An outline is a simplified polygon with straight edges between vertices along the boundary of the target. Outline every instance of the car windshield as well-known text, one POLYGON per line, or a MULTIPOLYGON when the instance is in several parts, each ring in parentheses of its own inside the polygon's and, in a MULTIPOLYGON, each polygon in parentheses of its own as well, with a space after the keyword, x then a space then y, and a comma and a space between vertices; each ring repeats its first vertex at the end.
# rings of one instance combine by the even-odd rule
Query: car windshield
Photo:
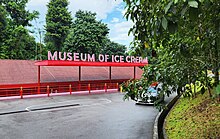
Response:
POLYGON ((148 88, 148 92, 151 93, 157 93, 157 90, 153 87, 152 86, 148 88))

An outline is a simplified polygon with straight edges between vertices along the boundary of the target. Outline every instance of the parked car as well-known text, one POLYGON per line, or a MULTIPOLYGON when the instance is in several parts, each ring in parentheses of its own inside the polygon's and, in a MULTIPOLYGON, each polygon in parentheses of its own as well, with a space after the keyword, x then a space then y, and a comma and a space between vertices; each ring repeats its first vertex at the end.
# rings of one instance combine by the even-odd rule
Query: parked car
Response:
POLYGON ((155 101, 162 102, 164 101, 164 94, 160 94, 160 92, 162 85, 161 83, 156 82, 152 84, 151 84, 145 93, 142 93, 142 95, 138 101, 137 101, 138 103, 153 104, 155 101))

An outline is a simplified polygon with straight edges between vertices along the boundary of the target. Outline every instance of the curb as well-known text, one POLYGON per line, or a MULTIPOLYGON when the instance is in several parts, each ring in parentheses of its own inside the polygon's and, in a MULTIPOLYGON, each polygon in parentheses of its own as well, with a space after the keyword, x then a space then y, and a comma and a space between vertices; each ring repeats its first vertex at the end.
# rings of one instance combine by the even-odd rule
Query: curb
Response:
POLYGON ((165 139, 164 135, 164 131, 163 126, 165 119, 167 115, 178 99, 179 99, 180 95, 178 95, 172 99, 166 106, 167 108, 162 110, 162 111, 158 113, 154 122, 153 133, 153 139, 165 139))

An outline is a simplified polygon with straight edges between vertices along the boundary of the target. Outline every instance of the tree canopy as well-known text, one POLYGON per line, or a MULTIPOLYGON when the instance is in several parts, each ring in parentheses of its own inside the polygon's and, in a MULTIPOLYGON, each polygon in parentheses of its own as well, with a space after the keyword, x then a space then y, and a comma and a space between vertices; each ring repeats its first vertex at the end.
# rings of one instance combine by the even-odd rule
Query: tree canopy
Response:
POLYGON ((108 36, 109 30, 106 24, 96 19, 96 14, 88 11, 81 11, 76 12, 74 21, 72 20, 72 16, 68 9, 68 0, 50 0, 47 6, 48 10, 46 16, 46 21, 45 30, 42 28, 38 28, 37 23, 35 26, 32 26, 31 21, 35 20, 36 24, 39 13, 36 11, 31 12, 25 8, 29 0, 0 0, 0 34, 1 32, 0 41, 0 59, 37 59, 39 60, 46 59, 47 55, 47 50, 52 51, 68 51, 73 52, 92 53, 96 54, 100 53, 119 54, 121 55, 125 53, 126 47, 117 43, 110 41, 108 36), (38 44, 33 36, 38 37, 39 42, 38 44), (35 31, 30 31, 30 27, 35 31))
POLYGON ((6 58, 7 56, 5 53, 7 48, 6 47, 5 45, 4 47, 4 43, 3 43, 6 36, 6 29, 7 25, 6 12, 3 6, 1 4, 0 6, 0 35, 1 33, 0 38, 0 58, 6 58))
POLYGON ((104 40, 105 40, 109 31, 107 25, 101 22, 96 20, 96 13, 93 13, 88 11, 84 11, 78 10, 75 15, 75 19, 73 23, 73 25, 69 34, 66 39, 65 44, 64 50, 70 51, 70 52, 89 53, 93 53, 95 54, 100 53, 101 49, 105 44, 104 40))
POLYGON ((174 0, 155 1, 143 0, 124 0, 126 3, 126 9, 127 11, 125 15, 127 19, 131 19, 135 23, 130 31, 135 37, 134 43, 136 47, 134 48, 139 48, 143 51, 144 50, 151 51, 150 55, 151 57, 149 66, 145 68, 145 72, 143 78, 147 79, 148 85, 155 81, 163 82, 163 90, 167 93, 168 86, 171 86, 178 90, 178 92, 188 84, 195 84, 199 80, 204 86, 203 93, 206 87, 211 87, 207 75, 208 70, 212 70, 215 74, 215 81, 217 85, 219 81, 219 74, 218 76, 219 67, 220 37, 220 2, 217 0, 174 0), (152 58, 152 52, 156 51, 156 56, 152 58))
POLYGON ((22 25, 23 27, 30 26, 31 26, 30 22, 34 19, 36 19, 38 17, 39 13, 37 11, 33 11, 32 13, 24 8, 26 8, 26 6, 27 2, 28 4, 28 0, 15 0, 17 1, 11 0, 2 0, 2 4, 4 4, 4 6, 10 17, 11 22, 10 24, 14 26, 14 27, 22 25))
POLYGON ((68 4, 69 4, 67 0, 50 0, 49 4, 47 5, 48 9, 46 16, 46 24, 45 29, 46 27, 45 42, 48 49, 48 50, 55 51, 61 51, 62 47, 64 46, 64 42, 68 33, 70 28, 71 28, 72 20, 71 14, 68 10, 68 4))
POLYGON ((122 56, 126 54, 125 51, 126 53, 126 46, 115 42, 113 42, 109 39, 107 37, 105 41, 104 45, 105 44, 102 48, 100 53, 104 54, 113 55, 120 55, 122 56))
POLYGON ((0 30, 1 34, 0 41, 1 39, 0 46, 0 58, 5 59, 33 59, 34 57, 34 51, 36 44, 34 37, 30 35, 29 30, 28 32, 27 26, 31 26, 30 22, 37 17, 39 13, 35 11, 32 12, 32 13, 25 9, 27 4, 28 0, 16 0, 18 1, 10 0, 2 0, 0 3, 0 30))

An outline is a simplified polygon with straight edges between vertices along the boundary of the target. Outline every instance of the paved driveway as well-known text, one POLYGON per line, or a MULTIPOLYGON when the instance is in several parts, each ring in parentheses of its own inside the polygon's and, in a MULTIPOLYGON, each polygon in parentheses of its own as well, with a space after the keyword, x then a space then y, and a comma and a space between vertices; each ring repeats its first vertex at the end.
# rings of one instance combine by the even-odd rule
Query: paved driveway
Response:
MULTIPOLYGON (((25 112, 13 114, 0 115, 0 138, 3 139, 152 139, 154 120, 158 112, 153 106, 143 106, 137 105, 132 101, 122 101, 123 94, 117 93, 112 94, 108 94, 84 96, 62 96, 46 98, 38 98, 18 100, 0 101, 0 112, 16 110, 27 110, 30 112, 25 112), (37 110, 44 107, 62 106, 60 105, 66 105, 69 107, 64 107, 52 109, 37 110), (80 104, 75 106, 72 104, 80 104)), ((168 98, 167 101, 172 98, 168 98)))

